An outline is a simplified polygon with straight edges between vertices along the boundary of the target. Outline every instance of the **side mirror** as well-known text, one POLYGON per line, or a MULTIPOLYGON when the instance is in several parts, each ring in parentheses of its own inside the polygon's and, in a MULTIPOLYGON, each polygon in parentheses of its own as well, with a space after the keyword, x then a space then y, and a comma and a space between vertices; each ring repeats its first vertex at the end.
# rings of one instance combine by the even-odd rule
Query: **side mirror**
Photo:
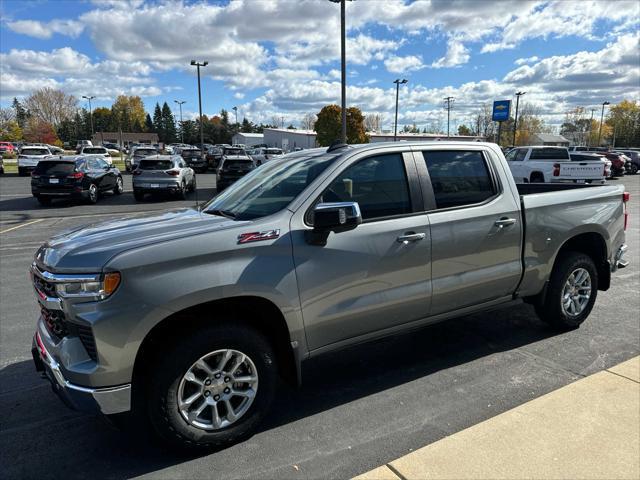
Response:
POLYGON ((325 231, 342 231, 351 229, 362 223, 362 218, 359 206, 357 202, 337 202, 335 203, 319 203, 314 209, 314 230, 325 231))

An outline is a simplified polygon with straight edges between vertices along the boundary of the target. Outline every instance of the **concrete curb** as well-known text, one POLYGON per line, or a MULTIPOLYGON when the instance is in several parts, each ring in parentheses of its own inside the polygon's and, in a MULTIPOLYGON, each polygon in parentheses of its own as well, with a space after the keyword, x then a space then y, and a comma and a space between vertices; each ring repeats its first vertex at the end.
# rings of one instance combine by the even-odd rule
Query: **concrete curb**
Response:
POLYGON ((614 367, 587 377, 443 439, 357 477, 358 480, 462 479, 566 479, 570 478, 591 479, 640 479, 640 357, 635 357, 614 367))

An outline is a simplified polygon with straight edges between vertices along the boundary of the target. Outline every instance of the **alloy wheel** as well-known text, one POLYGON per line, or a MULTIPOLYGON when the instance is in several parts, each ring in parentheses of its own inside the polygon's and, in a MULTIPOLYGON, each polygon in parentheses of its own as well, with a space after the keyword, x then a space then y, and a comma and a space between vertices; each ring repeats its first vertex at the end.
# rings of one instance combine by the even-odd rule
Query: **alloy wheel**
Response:
POLYGON ((583 268, 577 268, 568 277, 563 290, 561 299, 563 312, 570 317, 575 317, 580 315, 585 309, 591 296, 591 277, 588 271, 583 268))

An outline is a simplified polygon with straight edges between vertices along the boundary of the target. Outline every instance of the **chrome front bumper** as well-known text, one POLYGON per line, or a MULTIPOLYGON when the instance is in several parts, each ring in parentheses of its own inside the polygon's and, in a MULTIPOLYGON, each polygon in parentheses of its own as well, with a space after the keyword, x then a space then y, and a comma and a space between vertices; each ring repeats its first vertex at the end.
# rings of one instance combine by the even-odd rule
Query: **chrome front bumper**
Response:
POLYGON ((37 372, 42 372, 51 383, 54 391, 66 405, 73 409, 93 413, 114 414, 129 411, 131 407, 131 384, 102 388, 89 388, 73 384, 65 379, 59 364, 47 350, 39 332, 36 332, 33 340, 32 353, 37 372))

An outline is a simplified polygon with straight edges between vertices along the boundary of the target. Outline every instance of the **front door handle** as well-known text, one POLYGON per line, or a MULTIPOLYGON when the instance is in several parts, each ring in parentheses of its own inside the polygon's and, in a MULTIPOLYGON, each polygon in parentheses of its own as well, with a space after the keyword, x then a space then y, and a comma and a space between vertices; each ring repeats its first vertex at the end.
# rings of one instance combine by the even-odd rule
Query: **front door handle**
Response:
POLYGON ((397 242, 407 245, 408 243, 422 240, 426 237, 426 233, 407 233, 407 234, 397 237, 397 242))
POLYGON ((495 221, 495 226, 496 226, 501 229, 505 227, 513 225, 516 223, 516 219, 512 218, 507 218, 505 217, 495 221))

